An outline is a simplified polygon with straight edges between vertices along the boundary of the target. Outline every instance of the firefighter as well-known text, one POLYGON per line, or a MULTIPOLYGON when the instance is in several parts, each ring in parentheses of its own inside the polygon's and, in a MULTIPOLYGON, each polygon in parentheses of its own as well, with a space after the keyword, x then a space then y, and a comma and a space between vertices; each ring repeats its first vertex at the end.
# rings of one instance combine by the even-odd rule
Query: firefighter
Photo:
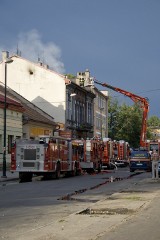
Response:
POLYGON ((159 178, 158 171, 158 163, 159 157, 157 152, 155 151, 157 150, 153 150, 152 155, 151 153, 152 167, 152 179, 158 179, 159 178))

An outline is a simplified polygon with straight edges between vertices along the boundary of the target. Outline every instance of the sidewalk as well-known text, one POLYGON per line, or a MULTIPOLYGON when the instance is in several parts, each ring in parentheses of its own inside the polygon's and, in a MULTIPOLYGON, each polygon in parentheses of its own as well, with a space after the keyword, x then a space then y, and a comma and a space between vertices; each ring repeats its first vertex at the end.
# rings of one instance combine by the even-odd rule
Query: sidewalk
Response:
POLYGON ((2 169, 0 172, 0 182, 4 182, 8 181, 17 180, 19 179, 19 175, 18 172, 11 173, 10 171, 6 171, 6 177, 2 177, 3 175, 2 169))
MULTIPOLYGON (((60 240, 87 240, 91 239, 96 240, 132 240, 143 239, 143 235, 145 240, 159 240, 160 233, 159 222, 159 218, 160 192, 159 188, 160 180, 153 180, 150 178, 146 178, 134 184, 133 182, 124 188, 122 186, 122 190, 105 197, 96 203, 86 204, 86 208, 65 217, 61 217, 55 221, 52 219, 50 223, 34 228, 26 233, 26 232, 20 236, 16 236, 16 240, 27 240, 31 239, 36 240, 49 240, 53 239, 60 240), (129 224, 131 229, 128 231, 129 224), (123 228, 126 230, 122 232, 123 228), (154 231, 157 233, 153 235, 154 231)), ((102 194, 103 191, 107 193, 107 187, 102 185, 101 189, 94 189, 94 195, 102 194)), ((83 194, 84 196, 77 195, 77 199, 86 198, 93 195, 88 191, 83 194)))

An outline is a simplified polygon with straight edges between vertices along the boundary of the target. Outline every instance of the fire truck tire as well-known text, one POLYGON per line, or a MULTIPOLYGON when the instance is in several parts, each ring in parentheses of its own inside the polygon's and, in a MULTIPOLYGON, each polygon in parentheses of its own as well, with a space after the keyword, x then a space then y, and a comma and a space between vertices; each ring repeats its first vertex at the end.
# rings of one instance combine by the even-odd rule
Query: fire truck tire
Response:
POLYGON ((72 177, 76 176, 76 171, 77 173, 76 166, 73 171, 72 169, 71 175, 72 177))
POLYGON ((22 182, 31 182, 32 180, 32 176, 33 174, 32 173, 28 173, 20 172, 19 175, 19 180, 20 184, 22 182))
POLYGON ((93 168, 89 168, 85 171, 89 174, 93 174, 95 171, 95 169, 93 168))
POLYGON ((78 176, 80 176, 82 173, 81 169, 77 169, 76 174, 78 176))
POLYGON ((78 172, 77 163, 75 161, 75 165, 74 168, 71 173, 71 176, 78 176, 78 172))
POLYGON ((59 162, 57 164, 55 175, 56 179, 59 179, 60 178, 61 170, 61 166, 59 162))
POLYGON ((98 172, 100 173, 102 169, 102 165, 103 164, 99 163, 98 168, 98 172))

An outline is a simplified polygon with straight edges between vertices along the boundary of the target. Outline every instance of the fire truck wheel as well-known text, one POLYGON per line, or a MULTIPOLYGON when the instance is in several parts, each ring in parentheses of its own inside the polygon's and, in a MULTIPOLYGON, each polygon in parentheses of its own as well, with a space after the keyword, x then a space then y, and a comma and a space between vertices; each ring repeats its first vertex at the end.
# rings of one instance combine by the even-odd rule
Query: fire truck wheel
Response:
POLYGON ((71 173, 71 176, 77 176, 78 174, 77 175, 78 172, 77 165, 76 161, 75 164, 74 168, 71 173))
POLYGON ((32 180, 32 173, 25 173, 21 172, 20 174, 19 172, 19 180, 20 184, 22 182, 31 182, 32 180))
POLYGON ((55 176, 56 174, 56 179, 59 179, 60 177, 60 173, 61 173, 60 169, 61 169, 60 163, 57 163, 56 171, 55 176))
POLYGON ((76 166, 73 171, 72 169, 71 175, 72 177, 76 176, 76 166))
POLYGON ((81 169, 77 169, 76 175, 79 176, 83 173, 82 172, 81 169))
POLYGON ((89 174, 91 174, 95 173, 95 169, 93 168, 89 168, 85 171, 89 174))
POLYGON ((98 172, 100 173, 102 169, 102 165, 100 163, 98 166, 98 172))

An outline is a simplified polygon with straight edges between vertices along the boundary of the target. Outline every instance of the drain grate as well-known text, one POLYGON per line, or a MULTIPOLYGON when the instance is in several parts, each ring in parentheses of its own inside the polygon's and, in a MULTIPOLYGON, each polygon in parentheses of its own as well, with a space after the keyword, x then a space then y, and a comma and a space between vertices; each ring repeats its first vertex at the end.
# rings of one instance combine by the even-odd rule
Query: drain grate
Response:
POLYGON ((136 211, 131 209, 125 208, 118 208, 112 209, 108 208, 102 209, 90 209, 88 208, 84 210, 83 211, 78 213, 78 214, 87 215, 119 215, 132 214, 136 211))

